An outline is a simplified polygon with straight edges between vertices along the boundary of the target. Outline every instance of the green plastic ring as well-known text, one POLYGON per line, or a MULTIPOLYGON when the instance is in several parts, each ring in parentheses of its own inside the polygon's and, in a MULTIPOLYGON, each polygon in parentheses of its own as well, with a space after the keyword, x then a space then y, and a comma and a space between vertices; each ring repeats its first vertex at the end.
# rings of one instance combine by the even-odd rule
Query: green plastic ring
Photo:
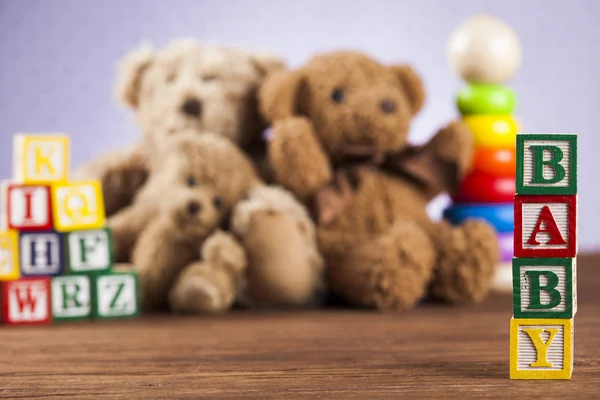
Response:
POLYGON ((462 115, 466 115, 485 114, 489 115, 510 114, 515 110, 517 102, 515 92, 508 87, 496 85, 476 84, 470 84, 459 91, 456 101, 458 109, 462 115))

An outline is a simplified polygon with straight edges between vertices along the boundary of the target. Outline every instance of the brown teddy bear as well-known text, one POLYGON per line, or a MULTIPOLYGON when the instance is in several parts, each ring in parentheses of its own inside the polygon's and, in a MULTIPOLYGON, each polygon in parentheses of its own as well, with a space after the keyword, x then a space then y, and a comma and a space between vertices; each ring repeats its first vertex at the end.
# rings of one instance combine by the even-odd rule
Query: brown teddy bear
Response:
MULTIPOLYGON (((244 306, 296 306, 308 304, 322 286, 323 261, 318 253, 313 223, 305 209, 291 195, 280 188, 265 186, 259 177, 250 159, 231 141, 218 135, 186 133, 164 139, 162 149, 154 154, 150 168, 150 176, 131 204, 109 219, 117 253, 132 253, 133 268, 139 270, 144 310, 164 310, 169 308, 177 312, 221 312, 229 309, 236 300, 244 306)), ((120 264, 119 269, 129 268, 120 264)))
POLYGON ((84 165, 75 172, 76 178, 101 180, 103 188, 106 212, 109 217, 129 204, 148 176, 148 165, 154 147, 160 147, 164 138, 186 132, 205 133, 215 133, 228 138, 241 147, 253 160, 264 178, 268 178, 265 159, 265 145, 260 135, 264 129, 264 124, 259 115, 256 96, 257 87, 268 72, 283 68, 283 60, 266 53, 252 53, 214 43, 200 43, 191 39, 177 39, 162 49, 156 49, 146 42, 124 57, 119 64, 116 93, 120 101, 135 111, 135 118, 143 134, 143 139, 129 148, 106 153, 84 165))
POLYGON ((426 210, 428 203, 440 193, 453 191, 469 169, 473 150, 471 133, 460 123, 454 122, 441 129, 426 145, 414 146, 408 144, 410 121, 423 107, 425 95, 421 79, 408 65, 385 66, 360 52, 338 51, 315 56, 300 69, 276 72, 267 77, 259 93, 261 112, 272 125, 268 156, 277 181, 312 207, 316 219, 319 246, 327 262, 328 282, 333 293, 350 303, 362 306, 396 310, 411 307, 426 295, 453 303, 472 303, 480 301, 489 291, 499 251, 493 228, 484 222, 475 220, 457 226, 431 220, 426 210))

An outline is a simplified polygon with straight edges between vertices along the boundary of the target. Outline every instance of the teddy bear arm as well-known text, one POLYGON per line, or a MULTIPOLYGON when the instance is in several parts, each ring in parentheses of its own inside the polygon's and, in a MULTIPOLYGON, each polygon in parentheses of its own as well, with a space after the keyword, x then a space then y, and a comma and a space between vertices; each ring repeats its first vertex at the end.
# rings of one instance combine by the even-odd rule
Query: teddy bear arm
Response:
POLYGON ((116 214, 109 218, 107 224, 111 231, 113 238, 113 249, 116 262, 128 262, 136 241, 150 220, 158 210, 156 206, 148 202, 136 202, 131 205, 123 209, 116 214))
POLYGON ((268 156, 277 182, 303 200, 307 200, 332 179, 332 172, 329 160, 319 141, 309 120, 303 117, 294 117, 279 121, 273 125, 274 134, 268 148, 268 156))

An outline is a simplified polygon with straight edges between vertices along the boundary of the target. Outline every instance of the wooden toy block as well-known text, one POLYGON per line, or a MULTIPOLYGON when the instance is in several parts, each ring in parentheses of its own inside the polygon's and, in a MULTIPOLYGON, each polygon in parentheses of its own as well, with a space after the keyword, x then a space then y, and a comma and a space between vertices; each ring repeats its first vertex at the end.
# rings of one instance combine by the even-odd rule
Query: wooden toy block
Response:
POLYGON ((578 190, 577 183, 577 134, 518 134, 516 139, 517 151, 517 162, 516 193, 522 195, 576 195, 578 190))
POLYGON ((112 243, 112 236, 111 231, 107 228, 102 229, 71 232, 67 234, 68 264, 69 271, 72 273, 84 273, 104 271, 108 270, 113 266, 114 258, 112 243))
POLYGON ((105 225, 105 214, 103 196, 100 183, 96 181, 82 181, 80 182, 66 182, 53 185, 52 190, 52 205, 54 224, 55 229, 60 232, 65 232, 101 228, 105 225))
POLYGON ((575 257, 577 253, 577 196, 522 196, 516 195, 514 199, 514 257, 575 257))
POLYGON ((576 286, 576 262, 574 258, 514 258, 513 263, 513 305, 515 318, 559 318, 570 319, 574 317, 577 311, 576 286))
POLYGON ((40 134, 16 134, 13 139, 13 172, 14 178, 18 183, 39 184, 63 181, 67 181, 70 168, 70 140, 67 135, 59 134, 48 135, 40 134))
POLYGON ((5 231, 0 233, 0 281, 14 280, 19 279, 20 275, 19 262, 19 257, 18 232, 14 231, 5 231))
POLYGON ((1 310, 3 323, 11 325, 21 325, 44 324, 50 323, 52 321, 50 307, 51 302, 50 295, 50 279, 46 277, 39 278, 24 278, 17 280, 4 282, 0 283, 0 300, 2 304, 1 310))
POLYGON ((573 319, 520 319, 512 318, 510 326, 510 379, 528 379, 532 380, 543 379, 570 379, 572 375, 573 363, 573 354, 574 332, 573 319))
POLYGON ((63 239, 62 235, 56 232, 49 231, 47 232, 21 232, 19 241, 20 271, 22 276, 54 276, 61 275, 64 269, 63 239))
POLYGON ((50 187, 43 185, 33 185, 11 184, 6 187, 6 197, 2 198, 7 202, 6 213, 8 221, 8 228, 23 231, 38 231, 49 230, 53 229, 50 195, 50 187))
POLYGON ((66 321, 86 319, 91 318, 94 298, 92 291, 92 284, 90 276, 86 275, 66 275, 52 278, 51 282, 52 304, 52 316, 54 321, 66 321))
POLYGON ((139 315, 140 311, 140 297, 139 278, 137 274, 133 272, 110 272, 94 276, 94 288, 93 292, 96 297, 95 304, 93 311, 93 317, 101 319, 114 318, 133 317, 139 315))

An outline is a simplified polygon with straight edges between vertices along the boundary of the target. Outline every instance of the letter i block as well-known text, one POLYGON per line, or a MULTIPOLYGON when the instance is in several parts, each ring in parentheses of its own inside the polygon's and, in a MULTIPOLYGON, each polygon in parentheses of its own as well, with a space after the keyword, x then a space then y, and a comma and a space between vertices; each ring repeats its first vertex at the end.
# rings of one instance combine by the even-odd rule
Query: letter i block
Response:
POLYGON ((43 185, 32 185, 10 184, 6 186, 6 197, 1 198, 6 202, 6 213, 8 228, 23 231, 37 231, 50 230, 53 228, 51 207, 50 187, 43 185))
POLYGON ((18 134, 13 137, 13 172, 14 178, 18 183, 39 184, 63 181, 68 180, 68 173, 70 169, 70 140, 68 136, 64 135, 44 135, 18 134))
POLYGON ((512 318, 510 326, 510 379, 528 379, 532 380, 543 379, 570 379, 572 375, 573 363, 573 352, 574 334, 573 319, 518 319, 512 318))
POLYGON ((576 257, 577 251, 577 196, 520 196, 516 195, 514 199, 514 218, 515 222, 514 241, 514 257, 576 257))
POLYGON ((19 239, 18 232, 14 231, 5 231, 0 233, 0 281, 6 281, 19 279, 20 275, 19 262, 19 239))
POLYGON ((577 184, 577 134, 517 134, 516 147, 517 164, 516 193, 520 195, 577 195, 577 184))
POLYGON ((86 273, 106 271, 112 267, 114 261, 114 257, 112 243, 112 236, 111 231, 107 228, 102 229, 71 232, 67 234, 68 264, 70 273, 86 273))
POLYGON ((19 239, 20 269, 22 276, 54 276, 61 275, 64 270, 63 238, 61 234, 50 231, 48 232, 22 232, 19 239))
POLYGON ((131 317, 139 315, 140 311, 140 300, 139 277, 135 272, 115 272, 100 274, 94 277, 95 284, 93 292, 96 298, 93 313, 94 318, 102 319, 115 318, 131 317))
POLYGON ((92 281, 90 277, 86 275, 67 275, 52 278, 51 284, 52 302, 52 316, 54 321, 68 321, 86 319, 90 319, 92 314, 93 304, 92 281))
POLYGON ((105 223, 105 213, 102 190, 99 181, 84 181, 80 182, 59 183, 52 187, 52 207, 54 218, 55 229, 60 232, 69 232, 79 230, 102 228, 105 223))
POLYGON ((41 278, 25 278, 18 280, 0 283, 1 321, 7 324, 14 325, 48 324, 52 321, 50 307, 51 302, 50 295, 50 280, 46 277, 41 278))
POLYGON ((576 267, 574 258, 514 258, 513 263, 513 305, 515 318, 561 318, 570 319, 574 317, 577 311, 576 288, 576 267))

